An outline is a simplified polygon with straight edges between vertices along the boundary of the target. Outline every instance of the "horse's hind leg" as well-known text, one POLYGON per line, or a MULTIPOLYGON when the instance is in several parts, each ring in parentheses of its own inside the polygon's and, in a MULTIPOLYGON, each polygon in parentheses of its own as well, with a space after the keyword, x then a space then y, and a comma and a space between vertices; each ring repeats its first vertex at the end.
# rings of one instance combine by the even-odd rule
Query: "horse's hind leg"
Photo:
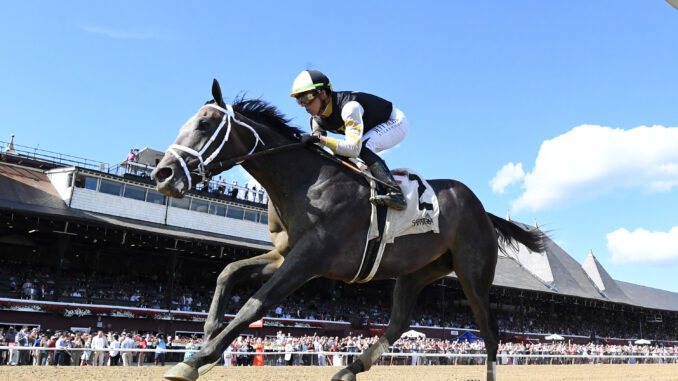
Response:
POLYGON ((246 259, 233 262, 227 265, 218 277, 214 295, 204 327, 207 342, 214 337, 225 327, 224 320, 224 316, 232 288, 236 284, 246 280, 266 280, 279 268, 284 259, 275 249, 267 253, 246 259))
POLYGON ((494 276, 497 258, 497 251, 496 240, 488 239, 471 239, 465 241, 468 245, 454 251, 454 269, 471 308, 473 312, 480 330, 480 336, 484 339, 487 353, 487 381, 496 381, 496 359, 499 335, 496 321, 490 310, 489 292, 494 276))
POLYGON ((356 374, 370 369, 382 353, 386 352, 393 343, 400 338, 401 334, 408 328, 410 315, 419 294, 424 287, 437 279, 444 277, 452 271, 450 254, 445 254, 438 259, 418 271, 399 277, 396 281, 393 296, 393 304, 389 324, 384 335, 364 352, 353 362, 333 376, 332 381, 352 381, 356 379, 356 374))

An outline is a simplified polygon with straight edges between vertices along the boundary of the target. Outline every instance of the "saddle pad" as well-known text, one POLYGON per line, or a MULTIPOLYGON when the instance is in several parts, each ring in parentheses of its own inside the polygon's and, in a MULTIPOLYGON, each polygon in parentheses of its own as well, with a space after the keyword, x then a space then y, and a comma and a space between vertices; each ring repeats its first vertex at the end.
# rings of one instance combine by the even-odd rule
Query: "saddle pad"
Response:
MULTIPOLYGON (((407 209, 400 211, 388 208, 382 240, 382 244, 393 243, 395 238, 410 234, 417 234, 429 232, 439 233, 439 207, 437 198, 431 186, 417 173, 410 169, 397 169, 392 171, 395 179, 400 185, 407 202, 407 209)), ((369 238, 376 238, 379 234, 376 221, 376 208, 373 206, 372 218, 370 226, 369 238)))

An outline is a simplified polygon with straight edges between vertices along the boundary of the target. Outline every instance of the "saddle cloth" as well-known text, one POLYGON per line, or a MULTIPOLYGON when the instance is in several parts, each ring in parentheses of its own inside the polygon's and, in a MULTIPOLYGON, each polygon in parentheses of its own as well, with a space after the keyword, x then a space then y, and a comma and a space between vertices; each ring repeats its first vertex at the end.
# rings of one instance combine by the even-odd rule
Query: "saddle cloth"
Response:
MULTIPOLYGON (((357 282, 362 283, 371 280, 378 268, 386 245, 394 242, 395 238, 406 235, 430 232, 439 233, 439 207, 437 198, 431 186, 417 173, 410 169, 397 169, 392 171, 395 179, 400 185, 407 202, 407 209, 400 211, 383 207, 378 208, 372 203, 370 226, 367 234, 364 254, 358 271, 353 279, 349 283, 357 282)), ((371 179, 372 196, 376 194, 377 190, 375 181, 371 179)))

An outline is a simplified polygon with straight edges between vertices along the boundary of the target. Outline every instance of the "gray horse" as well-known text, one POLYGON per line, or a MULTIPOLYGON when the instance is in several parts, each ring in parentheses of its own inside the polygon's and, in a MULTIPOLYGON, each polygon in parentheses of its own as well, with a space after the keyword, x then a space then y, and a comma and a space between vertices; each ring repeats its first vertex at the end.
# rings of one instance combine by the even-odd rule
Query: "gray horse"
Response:
MULTIPOLYGON (((171 197, 181 197, 196 183, 240 163, 269 193, 269 228, 274 249, 265 254, 228 264, 219 276, 205 327, 206 343, 196 355, 173 367, 164 376, 170 380, 195 380, 211 368, 231 341, 250 323, 259 319, 270 309, 309 280, 319 277, 345 281, 353 279, 361 263, 370 216, 370 190, 364 179, 344 166, 319 154, 318 149, 301 146, 298 139, 301 131, 288 125, 288 121, 275 108, 260 100, 240 100, 230 107, 224 103, 218 82, 214 80, 212 90, 213 100, 204 105, 181 129, 178 137, 152 174, 159 191, 171 197), (225 310, 233 285, 246 279, 266 280, 264 284, 243 306, 228 324, 224 323, 225 310)), ((334 375, 332 380, 355 380, 357 373, 369 370, 374 363, 400 336, 408 327, 410 314, 421 288, 455 271, 474 314, 487 350, 487 380, 496 380, 496 356, 498 344, 498 326, 490 310, 489 294, 497 261, 499 239, 510 245, 520 242, 533 251, 542 251, 542 233, 537 230, 527 231, 512 223, 488 213, 469 188, 455 180, 430 180, 430 184, 438 197, 440 234, 428 233, 400 237, 386 247, 380 266, 372 280, 396 279, 390 321, 384 335, 352 363, 334 375)))

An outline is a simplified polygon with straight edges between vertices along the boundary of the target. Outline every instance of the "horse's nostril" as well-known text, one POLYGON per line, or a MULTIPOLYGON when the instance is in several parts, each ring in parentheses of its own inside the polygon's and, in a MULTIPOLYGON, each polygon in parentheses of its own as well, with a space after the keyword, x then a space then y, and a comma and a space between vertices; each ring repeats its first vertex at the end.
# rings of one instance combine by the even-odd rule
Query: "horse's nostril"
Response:
POLYGON ((165 181, 168 178, 172 176, 172 172, 171 168, 165 167, 161 168, 159 168, 156 174, 156 179, 161 182, 165 181))

